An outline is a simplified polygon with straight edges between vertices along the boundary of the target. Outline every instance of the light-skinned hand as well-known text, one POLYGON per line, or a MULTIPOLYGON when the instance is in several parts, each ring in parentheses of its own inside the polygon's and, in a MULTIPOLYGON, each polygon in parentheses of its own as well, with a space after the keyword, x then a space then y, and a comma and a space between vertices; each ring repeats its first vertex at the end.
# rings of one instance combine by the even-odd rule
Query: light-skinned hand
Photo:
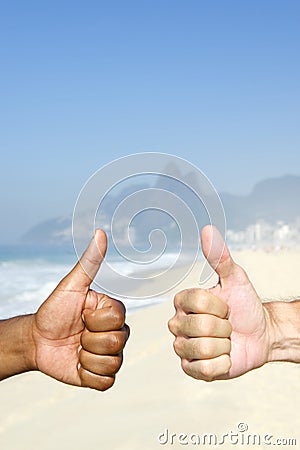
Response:
POLYGON ((207 225, 201 232, 201 239, 203 254, 220 278, 216 286, 207 290, 195 288, 185 290, 176 294, 174 301, 176 312, 175 316, 169 321, 169 329, 175 335, 174 347, 175 351, 181 359, 181 364, 184 371, 192 377, 208 381, 237 377, 253 369, 261 366, 270 360, 270 338, 272 323, 268 309, 263 304, 244 270, 234 262, 220 234, 216 228, 207 225))

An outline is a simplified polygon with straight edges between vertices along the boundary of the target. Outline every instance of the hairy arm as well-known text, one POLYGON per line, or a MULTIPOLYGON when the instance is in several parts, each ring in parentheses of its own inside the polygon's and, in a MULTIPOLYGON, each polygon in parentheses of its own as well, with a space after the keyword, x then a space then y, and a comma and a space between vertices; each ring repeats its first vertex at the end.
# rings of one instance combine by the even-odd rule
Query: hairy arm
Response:
POLYGON ((176 294, 174 301, 175 315, 169 322, 169 329, 175 335, 174 348, 181 360, 182 369, 193 378, 209 381, 220 379, 228 379, 238 377, 271 361, 283 361, 300 362, 300 301, 262 303, 255 289, 244 270, 234 262, 222 237, 216 228, 208 226, 202 230, 201 239, 204 256, 219 277, 218 283, 210 289, 206 290, 196 288, 183 291, 176 294))
POLYGON ((300 361, 300 300, 288 302, 270 302, 263 305, 269 320, 270 338, 269 361, 287 361, 299 363, 300 361))

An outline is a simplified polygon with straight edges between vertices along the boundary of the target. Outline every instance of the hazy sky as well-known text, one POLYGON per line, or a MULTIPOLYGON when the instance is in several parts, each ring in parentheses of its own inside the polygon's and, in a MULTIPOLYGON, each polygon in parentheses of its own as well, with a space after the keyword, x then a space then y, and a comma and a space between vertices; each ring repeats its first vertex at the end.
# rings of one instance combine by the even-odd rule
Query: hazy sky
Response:
POLYGON ((299 174, 300 162, 300 2, 287 0, 217 1, 140 0, 136 1, 11 1, 0 4, 0 95, 1 207, 0 242, 9 242, 39 221, 71 212, 81 186, 94 171, 112 159, 134 152, 153 151, 173 153, 189 160, 200 167, 220 191, 247 193, 259 179, 290 173, 299 174))

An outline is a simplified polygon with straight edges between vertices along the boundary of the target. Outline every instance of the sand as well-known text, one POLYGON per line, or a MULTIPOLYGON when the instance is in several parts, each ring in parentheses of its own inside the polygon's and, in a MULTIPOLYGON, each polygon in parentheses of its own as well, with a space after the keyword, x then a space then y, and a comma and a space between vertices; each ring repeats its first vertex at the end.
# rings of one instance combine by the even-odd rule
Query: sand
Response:
MULTIPOLYGON (((170 448, 196 448, 193 444, 183 445, 178 442, 178 434, 183 433, 214 433, 218 435, 232 431, 240 435, 256 433, 273 435, 272 445, 275 438, 296 438, 299 446, 285 446, 285 448, 300 448, 299 415, 300 383, 300 366, 292 363, 272 363, 233 380, 208 383, 191 379, 180 370, 179 358, 173 353, 172 338, 167 329, 167 320, 174 314, 171 299, 165 303, 144 309, 128 317, 131 328, 131 338, 126 348, 124 362, 113 388, 103 393, 64 385, 39 373, 27 373, 11 378, 0 383, 0 448, 4 450, 79 450, 86 448, 112 450, 123 450, 170 448), (177 436, 163 446, 158 441, 159 433, 165 433, 166 429, 177 436), (237 427, 241 423, 248 425, 248 432, 238 432, 237 427)), ((300 252, 282 251, 275 253, 245 251, 234 254, 235 259, 246 268, 261 297, 272 299, 295 297, 300 294, 300 252)), ((252 446, 227 444, 220 446, 198 446, 198 448, 270 448, 270 445, 252 446)), ((181 287, 197 286, 197 269, 181 287)))

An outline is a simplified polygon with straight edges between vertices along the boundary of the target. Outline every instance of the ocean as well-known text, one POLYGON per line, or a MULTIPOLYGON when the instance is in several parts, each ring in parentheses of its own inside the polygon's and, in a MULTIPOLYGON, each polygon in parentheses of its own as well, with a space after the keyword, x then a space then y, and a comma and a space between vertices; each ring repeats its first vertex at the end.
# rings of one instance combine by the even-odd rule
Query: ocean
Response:
MULTIPOLYGON (((74 249, 49 248, 21 246, 0 246, 0 320, 11 317, 35 312, 54 289, 62 278, 70 271, 77 261, 76 255, 74 249)), ((147 299, 126 299, 126 297, 117 297, 125 303, 127 310, 129 314, 137 309, 146 307, 150 305, 164 301, 166 297, 162 295, 147 299)), ((132 269, 129 262, 118 257, 118 255, 108 255, 108 259, 114 264, 114 268, 118 270, 119 274, 124 274, 124 276, 130 276, 132 269)), ((172 254, 164 254, 162 259, 156 263, 155 269, 161 269, 169 266, 170 262, 175 256, 172 254)), ((141 264, 140 271, 146 270, 141 264)))

